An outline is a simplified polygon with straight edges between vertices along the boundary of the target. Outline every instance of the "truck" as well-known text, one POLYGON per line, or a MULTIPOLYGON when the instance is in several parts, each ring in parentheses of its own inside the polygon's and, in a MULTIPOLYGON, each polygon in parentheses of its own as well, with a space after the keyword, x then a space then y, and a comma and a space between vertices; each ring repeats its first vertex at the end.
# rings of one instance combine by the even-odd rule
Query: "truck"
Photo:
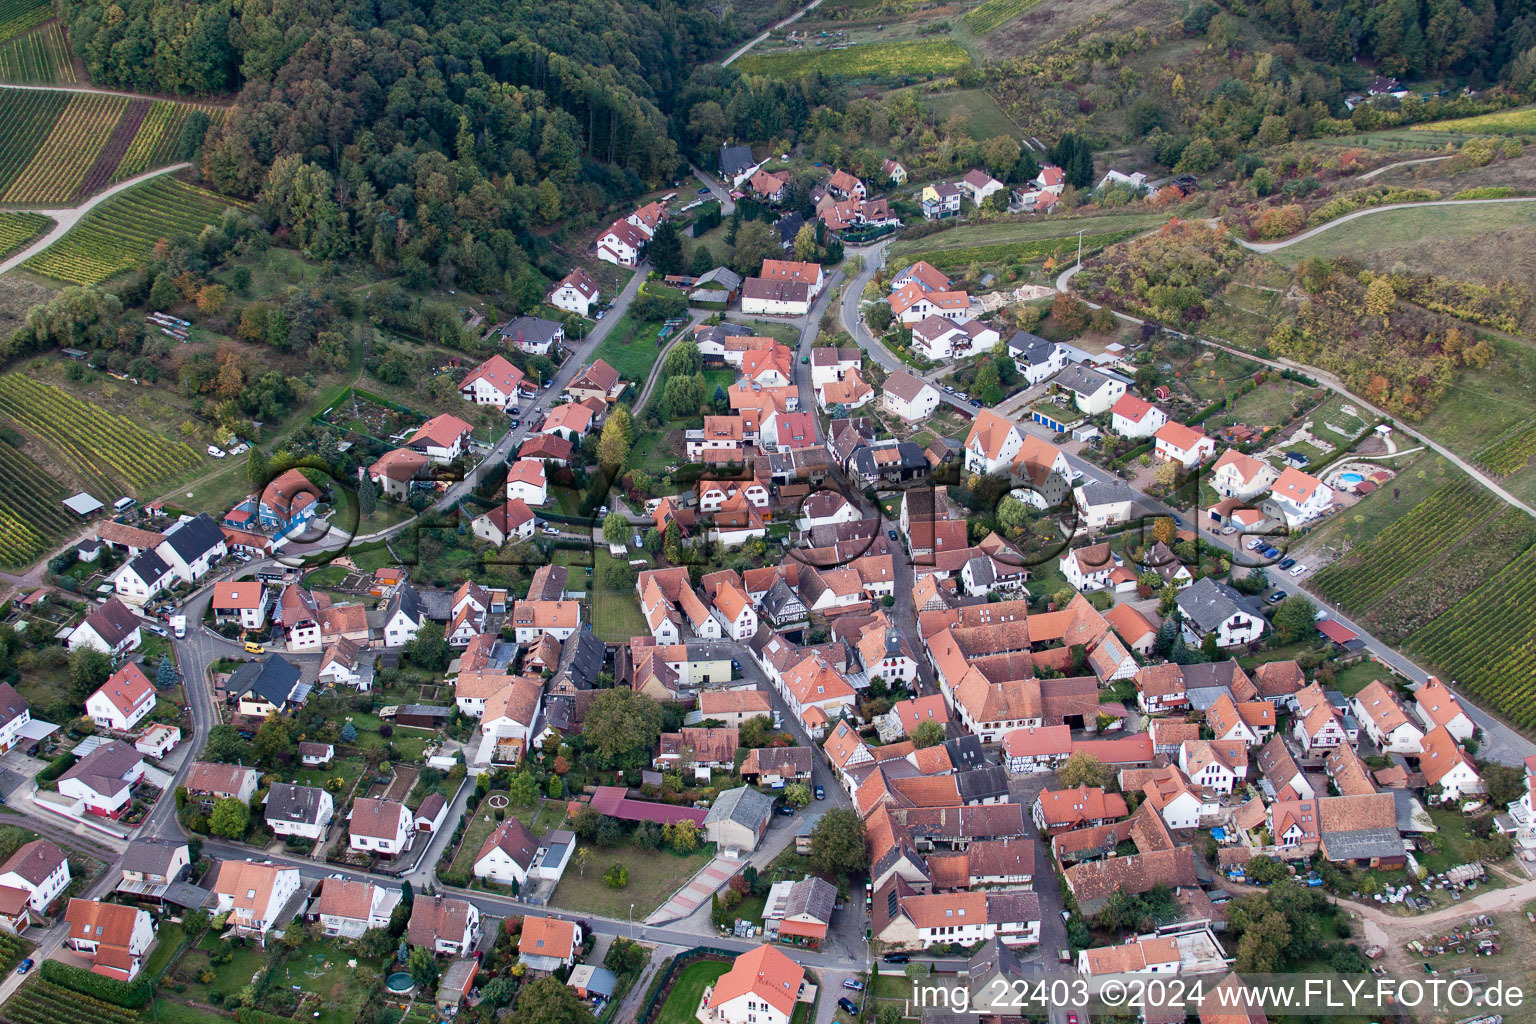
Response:
POLYGON ((168 622, 175 638, 180 639, 185 637, 186 633, 186 616, 182 614, 169 617, 168 622))

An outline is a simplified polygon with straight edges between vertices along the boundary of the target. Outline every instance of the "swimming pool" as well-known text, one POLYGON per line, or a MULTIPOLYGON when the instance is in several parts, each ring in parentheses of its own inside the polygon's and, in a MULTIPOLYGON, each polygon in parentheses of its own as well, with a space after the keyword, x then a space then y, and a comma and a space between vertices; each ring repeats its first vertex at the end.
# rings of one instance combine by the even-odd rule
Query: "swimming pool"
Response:
POLYGON ((1361 483, 1364 478, 1362 474, 1354 472, 1346 472, 1340 475, 1340 481, 1345 484, 1354 485, 1361 483))

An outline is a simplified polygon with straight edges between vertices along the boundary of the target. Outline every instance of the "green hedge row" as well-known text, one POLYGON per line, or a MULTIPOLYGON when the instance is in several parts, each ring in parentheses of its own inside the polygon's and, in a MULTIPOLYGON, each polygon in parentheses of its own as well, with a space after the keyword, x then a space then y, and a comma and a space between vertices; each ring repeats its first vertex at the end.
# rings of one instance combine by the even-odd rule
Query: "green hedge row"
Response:
POLYGON ((48 982, 126 1009, 139 1009, 147 1005, 152 997, 152 987, 147 978, 142 976, 133 982, 124 982, 93 973, 83 969, 52 960, 44 960, 41 969, 42 977, 48 982))

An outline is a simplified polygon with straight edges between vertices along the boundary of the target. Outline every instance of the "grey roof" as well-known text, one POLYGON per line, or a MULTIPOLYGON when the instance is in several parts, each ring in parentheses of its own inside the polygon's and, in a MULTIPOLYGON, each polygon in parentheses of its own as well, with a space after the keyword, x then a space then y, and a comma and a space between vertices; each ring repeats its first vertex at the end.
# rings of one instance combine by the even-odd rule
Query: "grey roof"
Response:
POLYGON ((743 786, 721 793, 705 818, 705 824, 729 820, 756 830, 771 813, 773 799, 754 788, 743 786))
POLYGON ((140 619, 116 596, 110 598, 88 616, 83 625, 89 625, 98 636, 110 646, 114 647, 140 626, 140 619))
POLYGON ((1187 689, 1192 688, 1219 687, 1230 689, 1235 680, 1240 667, 1237 662, 1230 660, 1223 660, 1182 666, 1181 673, 1187 689))
POLYGON ((836 904, 837 889, 828 882, 816 876, 808 876, 792 884, 784 904, 784 917, 791 917, 806 914, 823 923, 829 923, 836 904))
POLYGON ((408 583, 402 583, 391 598, 386 610, 386 619, 393 617, 397 611, 402 612, 412 621, 419 624, 423 621, 420 597, 417 591, 408 583))
POLYGON ((809 286, 806 282, 753 277, 746 280, 743 287, 743 297, 747 298, 786 302, 805 302, 809 300, 809 286))
POLYGON ((729 291, 740 289, 743 278, 727 267, 717 267, 698 278, 693 285, 696 290, 711 285, 717 285, 729 291))
POLYGON ((510 321, 500 329, 501 337, 540 344, 551 342, 563 329, 560 323, 539 317, 523 316, 510 321))
POLYGON ((300 668, 282 657, 274 655, 263 662, 252 662, 242 665, 230 678, 227 685, 228 692, 240 696, 253 692, 275 706, 281 706, 288 701, 300 679, 300 668))
POLYGON ((124 853, 120 865, 123 870, 149 874, 166 874, 176 851, 188 848, 185 842, 154 837, 132 841, 124 853))
POLYGON ((569 676, 579 688, 588 689, 595 687, 606 657, 606 645, 600 640, 596 638, 589 623, 584 623, 581 629, 564 643, 575 645, 574 655, 569 666, 569 676))
POLYGON ((611 998, 616 990, 617 979, 613 972, 604 967, 585 964, 575 966, 569 982, 574 986, 578 985, 589 993, 611 998))
POLYGON ((280 783, 273 783, 269 790, 265 802, 265 819, 269 821, 279 820, 294 823, 319 824, 324 791, 319 788, 280 783))
POLYGON ((414 591, 420 611, 427 619, 446 622, 452 618, 453 592, 436 589, 429 589, 424 591, 414 591))
POLYGON ((762 599, 760 604, 763 611, 769 616, 776 619, 786 614, 793 608, 793 614, 797 617, 806 613, 804 603, 780 575, 762 599))
POLYGON ((129 566, 144 582, 153 582, 161 579, 171 571, 168 565, 153 548, 146 548, 131 560, 129 566))
POLYGON ((210 890, 185 882, 176 882, 170 884, 162 896, 164 901, 189 909, 196 909, 205 906, 213 895, 210 890))
POLYGON ((1054 378, 1054 383, 1075 393, 1089 395, 1095 394, 1111 381, 1118 378, 1079 363, 1071 363, 1054 378))
POLYGON ((979 738, 973 735, 966 735, 957 738, 945 740, 944 744, 952 765, 955 771, 984 766, 989 763, 979 738))
POLYGON ((779 218, 774 225, 778 230, 783 245, 792 245, 796 236, 805 223, 803 216, 797 212, 790 212, 779 218))
POLYGON ((1352 831, 1327 833, 1322 837, 1327 856, 1333 861, 1402 856, 1406 853, 1403 841, 1395 828, 1371 828, 1352 831))
POLYGON ((801 815, 800 823, 796 830, 796 837, 808 837, 819 823, 824 813, 820 810, 810 810, 801 815))
POLYGON ((1019 330, 1008 341, 1009 352, 1016 360, 1032 365, 1038 365, 1048 362, 1056 346, 1055 343, 1027 331, 1019 330))
POLYGON ((1203 577, 1177 595, 1176 602, 1178 608, 1201 633, 1213 631, 1237 614, 1254 614, 1239 592, 1230 586, 1210 577, 1203 577))
POLYGON ((164 540, 184 562, 190 563, 225 542, 220 528, 207 513, 200 513, 195 517, 181 522, 166 532, 164 540))
POLYGON ((70 780, 79 780, 98 794, 107 795, 117 794, 130 786, 123 777, 142 762, 142 757, 133 747, 120 741, 115 740, 96 747, 60 776, 59 781, 70 780))
POLYGON ((103 503, 86 492, 79 492, 63 501, 63 504, 71 511, 82 516, 88 515, 103 508, 103 503))
POLYGON ((971 572, 972 585, 980 587, 989 586, 995 582, 997 578, 990 557, 985 555, 978 555, 970 559, 965 565, 971 572))
POLYGON ((1085 503, 1089 505, 1104 505, 1125 502, 1135 502, 1135 493, 1124 480, 1117 479, 1102 481, 1089 481, 1082 484, 1081 489, 1085 503))
POLYGON ((990 765, 956 773, 955 777, 958 791, 963 802, 967 803, 1005 795, 1009 792, 1007 772, 999 765, 990 765))
POLYGON ((1190 704, 1192 709, 1198 711, 1206 711, 1224 695, 1231 695, 1230 686, 1217 684, 1190 687, 1186 685, 1186 697, 1190 704))
POLYGON ((446 719, 452 716, 453 707, 415 704, 397 706, 395 714, 397 718, 402 715, 420 717, 437 717, 446 719))
POLYGON ((756 165, 750 146, 743 145, 731 146, 721 146, 719 161, 721 175, 735 176, 744 173, 756 165))

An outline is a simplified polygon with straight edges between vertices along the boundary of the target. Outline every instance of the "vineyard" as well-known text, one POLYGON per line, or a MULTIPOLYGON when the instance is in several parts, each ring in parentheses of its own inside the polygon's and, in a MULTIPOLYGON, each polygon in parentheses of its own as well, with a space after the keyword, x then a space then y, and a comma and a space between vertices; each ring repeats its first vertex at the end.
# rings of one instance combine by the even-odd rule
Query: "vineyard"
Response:
POLYGON ((1536 106, 1516 109, 1458 119, 1439 121, 1412 126, 1412 131, 1443 131, 1503 135, 1520 135, 1536 133, 1536 106))
POLYGON ((55 22, 39 29, 0 44, 0 81, 28 84, 75 84, 79 80, 62 26, 55 22))
POLYGON ((142 427, 131 420, 81 400, 68 393, 18 372, 0 378, 0 415, 58 455, 59 462, 84 476, 126 485, 140 495, 165 480, 200 465, 199 457, 190 447, 142 427))
POLYGON ((1518 426, 1475 453, 1474 459, 1500 479, 1510 476, 1524 468, 1536 454, 1536 423, 1527 423, 1518 426))
POLYGON ((36 273, 62 281, 84 285, 99 283, 142 263, 158 240, 184 234, 195 237, 205 226, 217 220, 224 209, 235 204, 214 194, 165 175, 124 191, 96 207, 56 243, 26 261, 22 266, 36 273))
POLYGON ((67 204, 92 168, 130 103, 126 98, 87 93, 71 93, 63 111, 26 166, 0 197, 0 201, 9 204, 67 204))
MULTIPOLYGON (((1078 248, 1077 236, 941 249, 912 255, 911 259, 898 261, 904 266, 921 259, 942 270, 967 267, 973 263, 982 266, 994 266, 1011 263, 1029 263, 1041 261, 1053 256, 1059 260, 1070 257, 1075 258, 1078 248)), ((1138 233, 1139 228, 1094 235, 1085 235, 1082 240, 1082 250, 1085 255, 1138 233)))
POLYGON ((979 34, 990 32, 1035 6, 1040 0, 988 0, 966 14, 963 19, 967 27, 979 34))
MULTIPOLYGON (((48 90, 25 90, 0 87, 0 203, 72 205, 114 183, 182 160, 191 140, 183 138, 189 129, 199 139, 207 123, 219 123, 227 111, 215 106, 48 90)), ((9 77, 6 60, 33 61, 31 73, 24 68, 16 75, 43 74, 41 67, 22 47, 36 48, 57 26, 0 45, 0 77, 9 77)))
POLYGON ((8 1024, 141 1024, 142 1019, 139 1014, 57 985, 35 976, 25 982, 0 1010, 0 1020, 8 1024))
POLYGON ((1312 585, 1344 610, 1358 613, 1393 591, 1423 566, 1445 554, 1465 533, 1484 521, 1502 505, 1494 494, 1464 478, 1437 490, 1381 532, 1369 544, 1333 562, 1314 576, 1312 585))
POLYGON ((0 564, 12 569, 29 564, 51 548, 54 541, 72 526, 71 517, 61 504, 66 495, 65 489, 46 474, 44 470, 16 448, 0 440, 0 564))
POLYGON ((26 955, 35 949, 34 945, 28 941, 10 933, 0 932, 0 972, 7 973, 26 955))
POLYGON ((42 23, 52 16, 52 5, 46 0, 0 0, 0 41, 8 40, 29 30, 42 23))
POLYGON ((744 72, 787 78, 796 78, 814 72, 836 77, 884 79, 952 74, 965 70, 971 63, 968 53, 953 39, 893 42, 851 46, 838 50, 812 48, 797 52, 749 54, 735 65, 744 72))
POLYGON ((0 259, 8 256, 22 248, 49 228, 52 222, 48 217, 39 214, 21 213, 0 213, 0 259))
POLYGON ((1497 575, 1408 638, 1407 647, 1523 729, 1536 727, 1536 631, 1531 628, 1536 607, 1536 549, 1529 549, 1497 575))

